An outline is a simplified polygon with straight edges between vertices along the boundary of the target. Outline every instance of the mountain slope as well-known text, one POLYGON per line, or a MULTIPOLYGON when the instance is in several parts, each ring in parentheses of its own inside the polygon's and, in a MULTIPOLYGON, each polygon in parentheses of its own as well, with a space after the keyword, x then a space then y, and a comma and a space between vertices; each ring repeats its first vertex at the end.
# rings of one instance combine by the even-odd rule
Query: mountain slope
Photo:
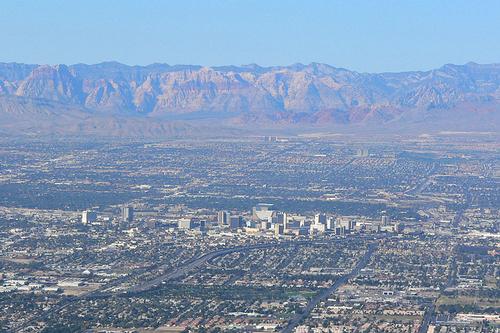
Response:
POLYGON ((48 124, 67 123, 70 117, 77 125, 83 122, 114 123, 105 120, 120 118, 125 123, 148 124, 151 128, 167 122, 203 123, 209 126, 224 124, 228 126, 269 127, 351 125, 367 124, 375 126, 383 124, 420 124, 437 119, 459 123, 462 117, 467 124, 481 125, 488 117, 496 119, 500 110, 500 64, 482 65, 471 63, 460 65, 447 65, 431 71, 370 74, 314 63, 307 65, 298 64, 280 67, 261 67, 256 65, 215 67, 211 68, 196 66, 171 66, 164 64, 154 64, 147 66, 129 66, 113 62, 92 65, 48 65, 0 64, 0 112, 1 128, 27 128, 33 120, 25 114, 36 114, 37 121, 48 124))

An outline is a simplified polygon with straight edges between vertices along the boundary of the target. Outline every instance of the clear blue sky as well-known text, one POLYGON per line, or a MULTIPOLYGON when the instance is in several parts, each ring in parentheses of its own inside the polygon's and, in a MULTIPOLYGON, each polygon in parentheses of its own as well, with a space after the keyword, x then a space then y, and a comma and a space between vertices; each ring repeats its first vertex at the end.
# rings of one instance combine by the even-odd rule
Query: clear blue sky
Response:
POLYGON ((470 61, 482 63, 500 62, 500 0, 393 0, 296 1, 292 0, 175 1, 133 0, 45 0, 19 1, 2 1, 0 8, 0 62, 50 63, 93 63, 114 60, 129 64, 146 64, 153 63, 217 65, 257 63, 261 65, 284 65, 300 62, 304 63, 317 62, 369 72, 415 70, 435 68, 447 63, 461 64, 470 61))

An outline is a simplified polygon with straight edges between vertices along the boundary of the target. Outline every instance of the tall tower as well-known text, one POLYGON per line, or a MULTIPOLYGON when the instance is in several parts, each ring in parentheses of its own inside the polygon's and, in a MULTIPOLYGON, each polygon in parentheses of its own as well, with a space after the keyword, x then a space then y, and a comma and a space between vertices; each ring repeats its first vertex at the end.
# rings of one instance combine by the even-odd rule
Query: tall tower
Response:
POLYGON ((227 225, 228 223, 228 215, 226 211, 219 211, 218 214, 218 224, 221 225, 227 225))
POLYGON ((127 206, 123 207, 122 208, 122 220, 125 222, 131 223, 133 220, 134 210, 133 212, 133 207, 127 206))
POLYGON ((284 228, 285 230, 288 229, 289 225, 289 220, 288 215, 287 213, 283 213, 283 218, 284 228))
POLYGON ((95 212, 88 210, 86 210, 82 212, 82 215, 81 220, 82 224, 89 224, 93 222, 97 219, 97 215, 95 212))
POLYGON ((315 214, 314 218, 314 222, 316 225, 321 224, 327 225, 326 224, 327 220, 327 218, 326 214, 315 214))

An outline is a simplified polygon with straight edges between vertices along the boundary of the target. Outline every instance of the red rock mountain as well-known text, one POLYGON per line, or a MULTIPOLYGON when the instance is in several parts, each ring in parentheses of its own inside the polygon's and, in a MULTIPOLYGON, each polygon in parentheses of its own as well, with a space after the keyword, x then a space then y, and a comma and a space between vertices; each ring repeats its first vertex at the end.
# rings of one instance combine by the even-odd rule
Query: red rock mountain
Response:
POLYGON ((132 124, 135 118, 138 123, 181 120, 188 123, 193 120, 215 119, 226 124, 270 126, 287 126, 291 124, 304 124, 308 126, 327 126, 331 124, 385 124, 393 122, 417 123, 438 115, 447 118, 461 117, 468 122, 470 116, 487 114, 497 119, 500 112, 500 64, 482 65, 471 63, 464 65, 448 65, 429 71, 373 74, 356 72, 323 64, 297 65, 282 67, 260 67, 256 65, 216 67, 154 65, 144 66, 129 66, 113 62, 92 65, 71 65, 42 66, 10 63, 0 65, 0 113, 5 127, 16 128, 10 120, 15 119, 17 125, 34 119, 57 123, 63 111, 65 119, 74 115, 76 123, 82 120, 95 122, 106 119, 125 119, 132 124))

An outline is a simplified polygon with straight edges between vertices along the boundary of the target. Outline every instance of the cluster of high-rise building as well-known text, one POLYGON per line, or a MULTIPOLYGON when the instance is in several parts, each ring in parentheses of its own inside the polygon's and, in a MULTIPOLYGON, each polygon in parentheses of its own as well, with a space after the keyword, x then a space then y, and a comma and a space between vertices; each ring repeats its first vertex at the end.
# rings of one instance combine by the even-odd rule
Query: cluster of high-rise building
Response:
MULTIPOLYGON (((231 215, 226 211, 219 211, 217 215, 217 223, 221 226, 227 226, 231 229, 235 229, 244 228, 246 231, 255 232, 259 231, 264 232, 272 232, 276 235, 306 235, 313 234, 332 233, 338 235, 344 235, 356 230, 357 224, 354 219, 332 216, 322 213, 315 214, 312 218, 307 216, 292 214, 274 209, 274 204, 261 203, 253 207, 251 216, 244 218, 240 215, 231 215)), ((384 218, 387 224, 387 217, 384 218)), ((380 231, 380 227, 376 231, 380 231)))
POLYGON ((268 203, 259 203, 249 212, 230 211, 222 210, 213 215, 209 213, 202 215, 195 211, 188 213, 179 212, 167 217, 157 212, 151 211, 145 216, 144 212, 139 210, 136 219, 134 208, 128 205, 120 207, 120 211, 115 213, 115 216, 108 214, 99 214, 91 209, 83 211, 81 217, 81 223, 85 225, 98 224, 114 224, 125 227, 172 228, 187 231, 191 230, 204 233, 210 231, 215 232, 219 231, 224 232, 230 231, 234 233, 263 234, 279 236, 299 236, 327 234, 332 234, 340 236, 363 230, 370 232, 391 231, 399 233, 402 229, 402 224, 392 223, 388 215, 383 215, 379 221, 372 221, 368 223, 363 219, 359 220, 355 217, 348 217, 322 213, 317 213, 310 216, 290 213, 275 209, 275 205, 268 203))
MULTIPOLYGON (((124 206, 120 208, 120 217, 114 220, 118 223, 124 223, 131 224, 134 220, 134 208, 130 206, 124 206)), ((91 224, 97 221, 99 216, 97 212, 93 210, 84 210, 81 215, 81 224, 87 225, 91 224)), ((107 216, 102 219, 106 221, 111 221, 111 217, 107 216)))

